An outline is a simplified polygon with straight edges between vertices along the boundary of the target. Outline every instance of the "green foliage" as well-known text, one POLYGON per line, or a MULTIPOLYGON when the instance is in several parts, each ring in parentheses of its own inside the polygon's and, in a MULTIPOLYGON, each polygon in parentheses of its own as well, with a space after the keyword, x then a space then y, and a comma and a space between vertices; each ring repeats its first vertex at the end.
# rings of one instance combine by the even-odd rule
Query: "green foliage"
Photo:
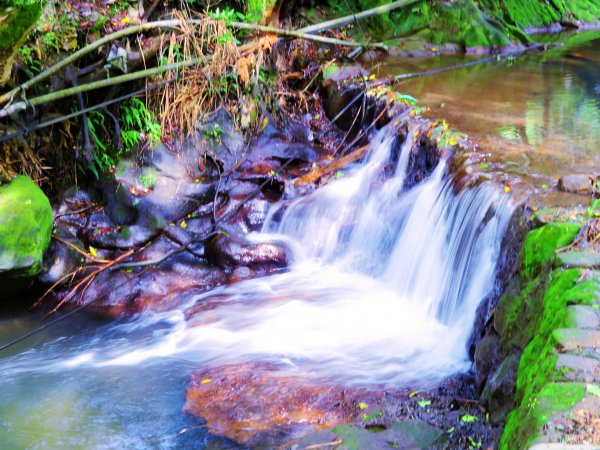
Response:
POLYGON ((464 423, 469 423, 474 422, 479 420, 478 417, 468 414, 464 414, 466 415, 461 416, 460 420, 464 423))
POLYGON ((126 153, 130 151, 144 139, 148 140, 151 144, 156 144, 160 142, 162 132, 160 124, 155 121, 151 113, 143 102, 137 98, 133 98, 124 102, 121 106, 120 111, 123 124, 121 128, 121 136, 124 142, 124 152, 126 153))
POLYGON ((594 200, 587 210, 587 216, 590 218, 600 217, 600 198, 594 200))
POLYGON ((0 7, 19 7, 37 5, 41 6, 44 3, 40 0, 0 0, 0 7))
POLYGON ((246 16, 242 13, 233 9, 229 8, 224 8, 222 11, 219 7, 216 10, 207 12, 208 16, 212 18, 213 20, 218 21, 224 21, 227 26, 232 22, 237 21, 242 22, 246 21, 246 16))
MULTIPOLYGON (((116 140, 111 135, 111 131, 107 128, 111 121, 107 122, 105 114, 98 111, 92 111, 88 116, 88 124, 90 139, 94 147, 92 154, 93 162, 86 168, 98 178, 110 171, 117 165, 122 157, 130 153, 144 144, 154 145, 159 143, 161 138, 161 125, 155 121, 151 113, 142 101, 136 98, 132 98, 122 103, 120 107, 120 132, 122 144, 121 148, 117 148, 115 144, 116 140)), ((147 179, 148 184, 152 184, 151 179, 147 179)))

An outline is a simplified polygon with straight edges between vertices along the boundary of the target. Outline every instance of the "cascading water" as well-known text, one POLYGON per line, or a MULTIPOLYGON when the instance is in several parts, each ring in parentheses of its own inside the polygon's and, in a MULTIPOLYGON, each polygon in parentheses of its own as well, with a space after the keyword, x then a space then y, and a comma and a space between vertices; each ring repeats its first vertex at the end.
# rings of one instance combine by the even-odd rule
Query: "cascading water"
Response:
MULTIPOLYGON (((36 349, 0 360, 0 402, 11 405, 22 388, 40 394, 45 392, 36 380, 50 372, 63 388, 71 383, 81 388, 81 379, 93 391, 107 387, 106 374, 118 374, 124 392, 140 390, 141 372, 166 373, 180 390, 192 369, 248 360, 274 362, 285 371, 350 384, 428 384, 470 366, 466 347, 478 305, 492 290, 501 240, 512 210, 505 194, 486 182, 455 195, 443 159, 428 178, 415 186, 405 185, 414 138, 412 129, 396 154, 396 129, 390 126, 381 130, 373 140, 366 163, 356 166, 338 179, 311 194, 273 208, 261 232, 251 237, 256 240, 285 241, 292 251, 292 263, 288 272, 212 290, 198 297, 181 310, 143 316, 128 322, 105 325, 67 339, 51 339, 36 349), (201 302, 215 304, 188 320, 185 308, 201 302)), ((108 399, 85 408, 103 411, 110 408, 108 399)), ((150 405, 153 396, 140 393, 141 403, 150 405)), ((137 446, 135 442, 124 440, 122 445, 137 446)), ((123 437, 136 433, 125 429, 123 437)), ((114 422, 124 422, 120 416, 114 422)))

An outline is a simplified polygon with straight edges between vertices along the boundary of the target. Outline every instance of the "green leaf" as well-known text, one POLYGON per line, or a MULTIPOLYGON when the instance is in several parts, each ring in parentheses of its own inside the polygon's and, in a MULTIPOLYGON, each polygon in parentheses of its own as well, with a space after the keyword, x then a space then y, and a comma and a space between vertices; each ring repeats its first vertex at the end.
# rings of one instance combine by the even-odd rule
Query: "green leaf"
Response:
POLYGON ((490 167, 489 164, 485 163, 481 163, 483 164, 480 164, 480 168, 483 169, 488 169, 490 167))
POLYGON ((432 404, 430 400, 422 400, 418 402, 418 405, 422 408, 426 407, 432 404))
POLYGON ((474 422, 479 420, 479 418, 475 416, 468 414, 464 414, 466 415, 461 416, 460 420, 464 423, 469 423, 474 422))

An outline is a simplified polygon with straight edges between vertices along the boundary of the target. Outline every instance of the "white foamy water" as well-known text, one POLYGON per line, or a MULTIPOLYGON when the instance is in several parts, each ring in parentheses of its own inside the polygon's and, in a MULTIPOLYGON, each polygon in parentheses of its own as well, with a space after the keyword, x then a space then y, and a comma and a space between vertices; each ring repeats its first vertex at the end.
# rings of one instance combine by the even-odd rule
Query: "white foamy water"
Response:
MULTIPOLYGON (((186 308, 199 303, 215 303, 188 320, 182 310, 147 316, 110 328, 120 338, 98 339, 64 358, 49 359, 43 370, 56 371, 81 367, 111 367, 150 364, 174 358, 197 367, 249 361, 276 362, 285 371, 352 384, 427 384, 469 367, 467 344, 479 302, 488 295, 494 283, 496 262, 511 209, 504 193, 485 183, 455 195, 447 179, 445 162, 441 162, 429 177, 412 188, 405 185, 413 140, 412 129, 403 145, 396 144, 395 129, 385 128, 374 138, 367 161, 348 171, 345 176, 302 198, 273 207, 261 233, 252 237, 258 241, 283 241, 289 245, 293 261, 288 272, 219 288, 195 298, 186 308), (134 345, 123 336, 137 336, 134 345)), ((32 369, 12 361, 12 373, 32 369)))

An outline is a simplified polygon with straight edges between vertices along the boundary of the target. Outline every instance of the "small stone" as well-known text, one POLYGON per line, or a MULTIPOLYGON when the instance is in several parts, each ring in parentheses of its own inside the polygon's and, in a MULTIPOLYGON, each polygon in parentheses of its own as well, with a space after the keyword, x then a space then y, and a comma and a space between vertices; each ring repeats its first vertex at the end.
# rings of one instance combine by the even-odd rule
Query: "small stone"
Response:
POLYGON ((570 175, 565 175, 560 178, 558 184, 559 189, 565 192, 580 194, 591 194, 593 191, 593 182, 594 178, 592 175, 584 174, 568 174, 570 175))

